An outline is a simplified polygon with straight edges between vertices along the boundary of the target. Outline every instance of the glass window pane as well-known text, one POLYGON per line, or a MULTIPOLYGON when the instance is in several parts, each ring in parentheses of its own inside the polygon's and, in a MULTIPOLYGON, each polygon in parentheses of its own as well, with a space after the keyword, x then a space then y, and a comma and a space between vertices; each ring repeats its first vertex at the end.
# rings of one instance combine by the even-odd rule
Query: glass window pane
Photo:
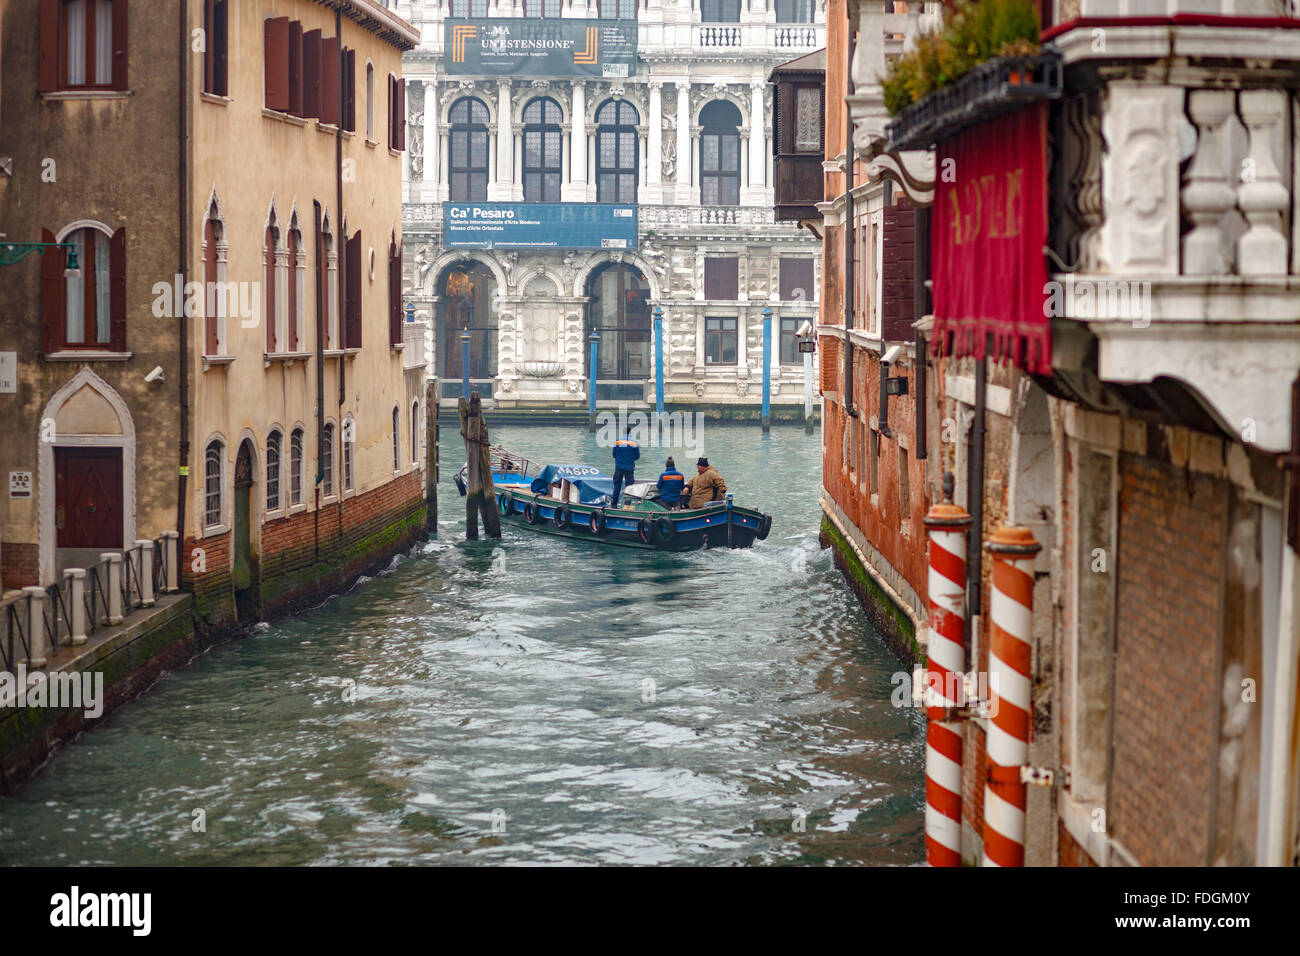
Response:
POLYGON ((90 234, 94 236, 95 248, 94 262, 95 272, 95 299, 96 343, 107 345, 110 341, 110 298, 111 284, 109 270, 110 261, 109 248, 109 238, 97 230, 91 230, 90 234))

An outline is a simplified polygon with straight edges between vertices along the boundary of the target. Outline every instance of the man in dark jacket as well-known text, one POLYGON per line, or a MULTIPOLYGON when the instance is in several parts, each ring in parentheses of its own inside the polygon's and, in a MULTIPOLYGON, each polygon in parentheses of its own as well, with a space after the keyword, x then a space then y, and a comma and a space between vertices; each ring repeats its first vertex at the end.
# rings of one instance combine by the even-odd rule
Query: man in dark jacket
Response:
POLYGON ((693 509, 702 507, 709 502, 723 500, 727 490, 725 482, 719 472, 710 465, 707 458, 702 457, 697 460, 697 476, 688 483, 685 490, 689 497, 688 508, 693 509))
POLYGON ((677 507, 680 501, 685 482, 684 475, 675 468, 674 460, 670 457, 666 460, 665 471, 660 475, 657 485, 660 492, 660 503, 671 510, 677 507))
POLYGON ((613 491, 611 503, 611 507, 617 507, 622 489, 625 485, 631 485, 634 481, 634 468, 636 460, 639 459, 639 446, 631 437, 631 427, 625 430, 624 437, 615 442, 613 452, 615 467, 613 479, 613 491))

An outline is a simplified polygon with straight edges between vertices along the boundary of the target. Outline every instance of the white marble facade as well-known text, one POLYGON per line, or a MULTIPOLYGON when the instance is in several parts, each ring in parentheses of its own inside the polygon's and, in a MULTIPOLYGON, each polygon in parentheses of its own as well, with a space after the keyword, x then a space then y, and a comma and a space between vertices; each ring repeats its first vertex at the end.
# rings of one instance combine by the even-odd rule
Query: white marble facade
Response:
MULTIPOLYGON (((628 79, 450 77, 444 72, 443 20, 451 14, 451 0, 398 2, 395 10, 422 30, 423 43, 406 55, 408 142, 404 233, 404 298, 428 327, 429 374, 447 378, 444 295, 448 269, 477 262, 490 271, 497 292, 492 301, 496 361, 490 390, 498 403, 562 403, 585 407, 587 390, 585 319, 591 306, 592 277, 612 263, 629 265, 644 275, 650 309, 664 309, 665 392, 669 403, 756 404, 761 400, 763 307, 773 310, 773 403, 803 403, 803 363, 797 354, 780 364, 781 318, 815 321, 821 242, 808 231, 773 220, 771 87, 766 83, 772 67, 825 46, 825 0, 782 3, 781 18, 806 17, 805 23, 779 23, 774 0, 732 0, 739 21, 705 24, 699 0, 623 0, 638 17, 638 64, 628 79), (461 97, 474 96, 487 108, 488 160, 486 202, 524 202, 521 170, 523 111, 537 97, 551 98, 562 111, 561 202, 596 202, 596 113, 610 100, 628 103, 636 110, 638 246, 635 250, 467 250, 443 247, 443 204, 449 200, 450 111, 461 97), (736 204, 701 204, 701 111, 718 100, 731 104, 740 115, 736 204), (704 262, 712 256, 738 259, 735 299, 705 300, 704 262), (722 364, 706 353, 705 319, 717 317, 735 320, 735 360, 722 364), (808 259, 813 288, 779 281, 783 260, 808 259)), ((622 384, 614 395, 634 401, 654 401, 654 361, 637 360, 598 381, 622 384)), ((563 17, 598 17, 595 0, 558 0, 563 17)), ((488 0, 488 16, 525 16, 524 5, 488 0)))

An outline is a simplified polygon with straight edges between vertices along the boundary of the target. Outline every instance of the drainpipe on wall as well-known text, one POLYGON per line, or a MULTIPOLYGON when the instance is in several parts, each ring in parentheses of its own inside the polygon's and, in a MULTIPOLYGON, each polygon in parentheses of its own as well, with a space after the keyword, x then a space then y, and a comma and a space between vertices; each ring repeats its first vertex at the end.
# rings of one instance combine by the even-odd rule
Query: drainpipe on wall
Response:
MULTIPOLYGON (((188 4, 181 4, 179 11, 179 53, 178 114, 179 233, 178 246, 181 289, 186 286, 189 225, 189 179, 188 175, 189 145, 187 121, 190 60, 190 39, 188 23, 188 4)), ((190 413, 188 347, 188 318, 182 315, 179 322, 178 371, 179 412, 177 530, 179 543, 177 588, 183 565, 183 553, 186 525, 187 478, 190 449, 189 417, 190 413)))
MULTIPOLYGON (((343 223, 342 204, 343 200, 342 145, 342 126, 345 110, 345 54, 341 31, 341 8, 335 8, 335 32, 338 39, 338 122, 336 128, 336 196, 340 231, 343 223)), ((337 433, 337 451, 332 448, 331 468, 336 455, 341 461, 343 444, 343 409, 346 399, 346 354, 339 358, 338 372, 339 376, 339 423, 337 433)), ((343 512, 344 490, 340 483, 337 500, 338 520, 338 537, 343 537, 343 512)), ((340 313, 340 334, 342 338, 345 321, 343 314, 347 304, 340 295, 339 309, 340 313)), ((339 280, 342 285, 346 280, 346 261, 339 270, 339 280)), ((342 235, 341 249, 345 250, 347 238, 345 231, 342 235)), ((345 252, 341 258, 346 259, 345 252)))
POLYGON ((968 456, 968 510, 971 516, 971 531, 967 538, 968 609, 966 628, 967 672, 975 669, 978 663, 975 642, 978 638, 982 608, 982 541, 985 464, 985 421, 987 386, 987 357, 976 359, 975 380, 975 407, 970 452, 968 456))
POLYGON ((324 260, 322 203, 318 200, 313 200, 315 228, 315 249, 316 273, 315 277, 317 330, 316 352, 317 428, 317 472, 314 532, 315 558, 319 553, 319 489, 322 476, 320 465, 319 447, 323 434, 323 398, 324 386, 323 349, 327 319, 325 310, 328 292, 328 274, 324 260))
MULTIPOLYGON (((854 242, 854 202, 852 194, 854 183, 853 169, 854 159, 852 140, 853 127, 851 114, 846 99, 845 112, 845 157, 844 161, 845 189, 844 218, 844 281, 842 289, 844 300, 845 347, 844 374, 845 385, 844 408, 847 415, 853 418, 860 417, 854 402, 854 384, 853 365, 854 351, 851 335, 853 324, 853 293, 855 281, 854 242)), ((854 94, 854 84, 851 71, 855 47, 855 37, 851 31, 848 43, 848 57, 846 75, 846 90, 848 98, 854 94)))

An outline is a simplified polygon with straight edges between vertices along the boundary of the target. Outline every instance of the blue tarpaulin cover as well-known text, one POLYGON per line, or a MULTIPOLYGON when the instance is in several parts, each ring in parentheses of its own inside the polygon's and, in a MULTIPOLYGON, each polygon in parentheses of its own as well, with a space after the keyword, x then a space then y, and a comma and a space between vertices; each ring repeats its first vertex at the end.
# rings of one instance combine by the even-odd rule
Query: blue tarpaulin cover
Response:
POLYGON ((567 479, 579 489, 579 501, 585 504, 596 505, 604 503, 606 499, 612 496, 613 489, 612 478, 601 473, 598 469, 582 465, 559 465, 551 464, 544 467, 537 477, 533 479, 530 490, 534 493, 546 493, 551 485, 563 479, 567 479))

